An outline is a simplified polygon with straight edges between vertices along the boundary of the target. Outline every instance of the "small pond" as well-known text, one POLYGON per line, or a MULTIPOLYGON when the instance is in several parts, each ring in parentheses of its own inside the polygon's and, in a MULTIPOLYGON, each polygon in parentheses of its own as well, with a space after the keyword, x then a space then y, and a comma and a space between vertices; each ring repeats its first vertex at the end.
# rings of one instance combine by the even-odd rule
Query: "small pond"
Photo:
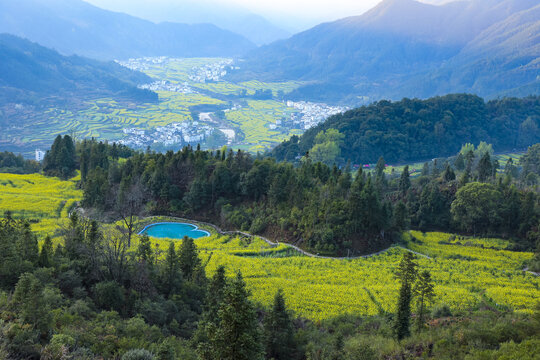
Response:
POLYGON ((151 237, 160 238, 181 239, 185 236, 195 239, 208 236, 211 234, 208 232, 203 230, 199 230, 197 226, 192 224, 183 223, 165 222, 157 223, 146 226, 139 234, 145 234, 151 237))

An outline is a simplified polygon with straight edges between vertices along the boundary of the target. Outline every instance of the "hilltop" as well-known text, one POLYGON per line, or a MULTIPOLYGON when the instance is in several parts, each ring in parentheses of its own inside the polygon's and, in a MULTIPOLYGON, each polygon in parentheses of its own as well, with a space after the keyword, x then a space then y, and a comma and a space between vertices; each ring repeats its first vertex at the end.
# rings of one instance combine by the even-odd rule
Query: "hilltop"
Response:
POLYGON ((65 55, 75 54, 104 60, 123 59, 146 56, 173 56, 180 57, 227 56, 240 55, 252 49, 256 46, 244 37, 210 24, 186 24, 167 22, 159 24, 124 14, 101 9, 80 0, 0 0, 0 31, 23 37, 54 49, 65 55))
POLYGON ((266 80, 294 79, 312 82, 293 93, 294 98, 308 98, 312 100, 359 102, 358 97, 369 101, 383 98, 400 99, 405 96, 422 98, 454 92, 470 92, 471 88, 481 96, 493 97, 513 92, 515 88, 528 87, 524 95, 532 94, 539 84, 537 80, 539 7, 536 1, 498 0, 481 1, 477 0, 452 2, 441 5, 432 5, 411 0, 386 0, 365 14, 322 24, 292 37, 257 49, 247 54, 242 63, 242 70, 234 75, 238 79, 259 76, 266 80), (492 61, 502 54, 503 60, 492 61), (485 79, 487 73, 494 80, 485 79))

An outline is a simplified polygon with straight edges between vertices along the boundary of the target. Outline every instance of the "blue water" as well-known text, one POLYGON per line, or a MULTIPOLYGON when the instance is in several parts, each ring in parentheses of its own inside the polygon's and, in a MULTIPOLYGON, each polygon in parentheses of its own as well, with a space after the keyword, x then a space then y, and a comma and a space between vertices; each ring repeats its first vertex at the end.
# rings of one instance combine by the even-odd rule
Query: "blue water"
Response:
POLYGON ((198 227, 192 224, 180 223, 173 223, 167 222, 165 223, 158 223, 149 225, 144 228, 139 234, 145 234, 152 237, 160 238, 181 239, 185 236, 195 239, 211 235, 207 231, 199 230, 198 227))

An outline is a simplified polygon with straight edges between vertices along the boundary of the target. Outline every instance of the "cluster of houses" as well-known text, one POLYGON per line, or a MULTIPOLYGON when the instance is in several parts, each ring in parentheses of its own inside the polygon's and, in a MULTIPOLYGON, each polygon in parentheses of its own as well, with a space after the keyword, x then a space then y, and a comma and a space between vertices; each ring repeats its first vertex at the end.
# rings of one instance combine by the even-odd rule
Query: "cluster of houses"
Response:
POLYGON ((232 66, 233 60, 231 59, 225 59, 215 63, 209 64, 199 67, 193 67, 191 75, 188 77, 191 81, 199 83, 204 83, 210 81, 217 82, 227 74, 226 68, 232 66))
POLYGON ((144 71, 149 69, 153 65, 165 65, 171 61, 171 58, 164 56, 159 57, 148 57, 129 59, 126 61, 121 61, 115 60, 119 65, 123 66, 135 71, 144 71))
POLYGON ((127 137, 119 141, 122 144, 133 147, 138 148, 159 144, 164 146, 202 143, 214 130, 210 126, 202 125, 198 121, 186 122, 179 123, 172 123, 162 127, 157 127, 151 130, 146 130, 134 128, 127 128, 122 130, 127 137))
MULTIPOLYGON (((292 114, 288 123, 292 123, 294 127, 306 130, 315 126, 322 122, 330 116, 347 111, 350 108, 338 106, 332 106, 322 103, 317 103, 302 101, 298 102, 286 101, 287 107, 293 108, 298 111, 292 114)), ((282 121, 278 120, 274 126, 278 127, 282 125, 282 121)))
POLYGON ((164 91, 175 92, 185 94, 192 94, 197 92, 190 87, 186 81, 182 84, 178 83, 172 83, 168 81, 164 80, 160 80, 149 84, 139 85, 138 88, 143 89, 154 91, 164 91))

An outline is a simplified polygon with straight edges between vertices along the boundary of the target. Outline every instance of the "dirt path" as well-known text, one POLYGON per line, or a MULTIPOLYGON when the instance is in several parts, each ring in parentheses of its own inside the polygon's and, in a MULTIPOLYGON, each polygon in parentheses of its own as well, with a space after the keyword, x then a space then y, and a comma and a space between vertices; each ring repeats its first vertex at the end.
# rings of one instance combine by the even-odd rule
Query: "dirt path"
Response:
POLYGON ((210 223, 183 218, 173 217, 169 217, 169 218, 178 220, 184 222, 198 224, 213 228, 216 232, 222 235, 241 235, 247 237, 258 237, 273 247, 284 245, 306 256, 322 259, 349 260, 353 259, 368 258, 382 254, 392 249, 401 249, 405 251, 408 251, 418 256, 429 259, 433 259, 427 255, 419 253, 401 246, 391 246, 383 250, 371 254, 355 256, 343 257, 322 256, 320 255, 311 253, 291 244, 283 242, 275 242, 262 236, 254 235, 240 231, 224 231, 216 225, 210 223))

